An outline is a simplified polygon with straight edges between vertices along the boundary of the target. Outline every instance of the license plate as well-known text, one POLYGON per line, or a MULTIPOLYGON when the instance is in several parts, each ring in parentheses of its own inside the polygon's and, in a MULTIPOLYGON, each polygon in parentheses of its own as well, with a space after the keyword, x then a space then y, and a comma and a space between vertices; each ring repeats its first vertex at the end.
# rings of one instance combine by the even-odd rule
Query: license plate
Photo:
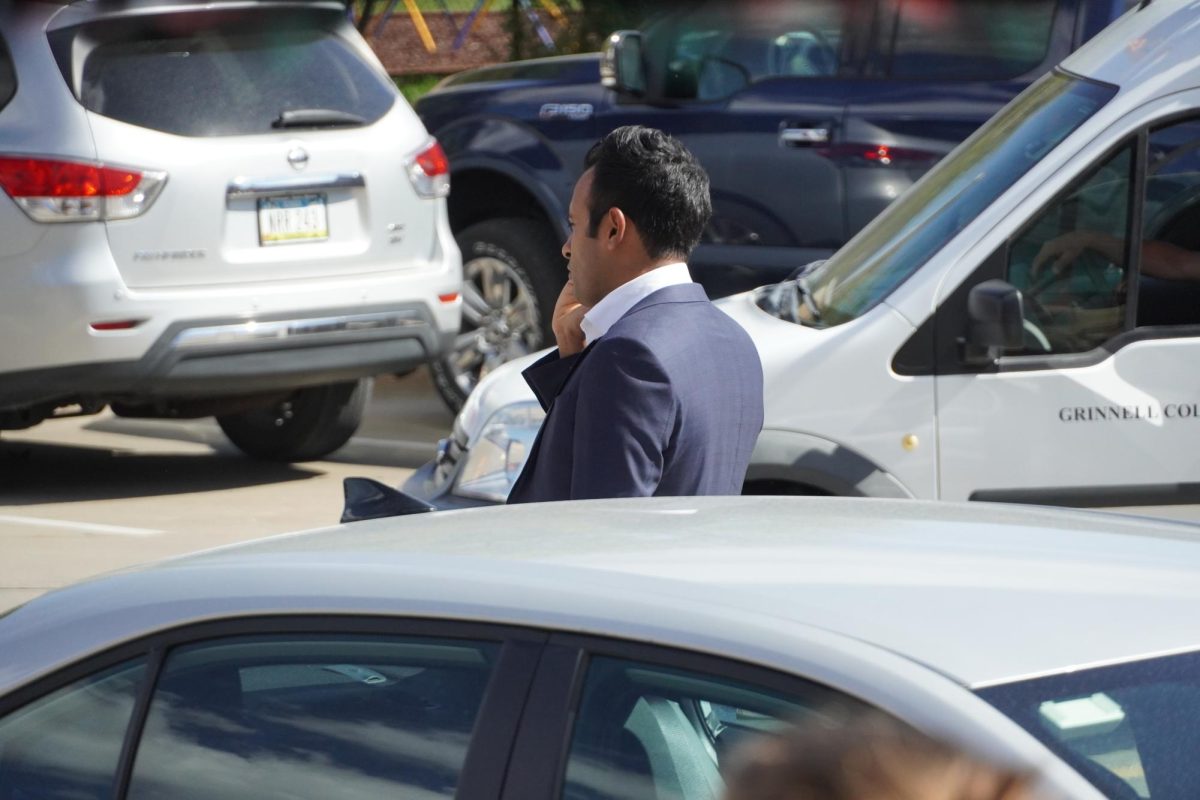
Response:
POLYGON ((257 200, 260 245, 265 246, 292 243, 319 241, 329 239, 325 194, 309 194, 263 198, 257 200))

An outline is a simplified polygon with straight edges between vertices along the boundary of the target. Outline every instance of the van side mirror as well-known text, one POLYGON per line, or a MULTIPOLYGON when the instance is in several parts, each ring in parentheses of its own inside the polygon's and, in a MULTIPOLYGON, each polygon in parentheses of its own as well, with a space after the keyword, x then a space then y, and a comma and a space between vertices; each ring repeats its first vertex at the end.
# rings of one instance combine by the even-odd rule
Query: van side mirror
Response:
POLYGON ((600 64, 601 84, 620 93, 636 97, 645 97, 647 89, 645 68, 643 58, 643 45, 641 33, 637 31, 617 31, 608 38, 600 64))
POLYGON ((967 300, 968 331, 963 344, 963 359, 968 364, 985 364, 994 362, 1008 349, 1019 348, 1023 345, 1024 328, 1023 299, 1020 290, 1003 280, 991 279, 974 286, 969 292, 967 300))

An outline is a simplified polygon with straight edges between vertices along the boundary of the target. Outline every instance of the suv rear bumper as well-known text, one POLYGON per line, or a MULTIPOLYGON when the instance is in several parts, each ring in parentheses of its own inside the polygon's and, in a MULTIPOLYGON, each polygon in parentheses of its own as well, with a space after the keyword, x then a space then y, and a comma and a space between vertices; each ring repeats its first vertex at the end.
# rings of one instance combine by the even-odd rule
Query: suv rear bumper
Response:
POLYGON ((441 332, 425 303, 416 302, 376 309, 332 310, 301 318, 290 316, 251 320, 212 319, 177 322, 166 329, 143 357, 137 360, 82 364, 4 374, 0 391, 0 409, 12 410, 49 403, 85 400, 140 402, 163 398, 187 398, 244 395, 301 388, 408 369, 425 362, 445 349, 454 335, 441 332))

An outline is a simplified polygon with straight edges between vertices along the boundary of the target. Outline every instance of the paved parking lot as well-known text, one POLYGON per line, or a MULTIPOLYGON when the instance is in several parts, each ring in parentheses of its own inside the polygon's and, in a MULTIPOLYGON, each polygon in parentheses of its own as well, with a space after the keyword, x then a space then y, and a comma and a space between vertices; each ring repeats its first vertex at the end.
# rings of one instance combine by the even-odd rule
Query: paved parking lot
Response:
MULTIPOLYGON (((433 454, 434 443, 448 431, 453 418, 433 392, 424 369, 405 377, 381 379, 361 432, 330 460, 294 465, 267 464, 248 460, 227 444, 213 421, 168 422, 118 419, 109 414, 57 421, 22 432, 4 433, 0 448, 0 611, 46 590, 121 567, 243 540, 332 524, 341 512, 341 478, 362 474, 396 486, 433 454)), ((1198 505, 1122 510, 1200 521, 1198 505)))

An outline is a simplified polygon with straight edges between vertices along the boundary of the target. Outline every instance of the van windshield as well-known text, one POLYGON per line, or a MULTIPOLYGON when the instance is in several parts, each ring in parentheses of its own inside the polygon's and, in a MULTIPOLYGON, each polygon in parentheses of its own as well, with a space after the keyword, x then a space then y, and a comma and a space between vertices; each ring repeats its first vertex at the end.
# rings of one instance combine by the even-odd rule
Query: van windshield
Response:
POLYGON ((1115 95, 1117 88, 1053 72, 1038 81, 996 115, 828 260, 809 272, 803 279, 813 307, 813 323, 820 328, 853 320, 877 304, 916 271, 1034 165, 1115 95))

